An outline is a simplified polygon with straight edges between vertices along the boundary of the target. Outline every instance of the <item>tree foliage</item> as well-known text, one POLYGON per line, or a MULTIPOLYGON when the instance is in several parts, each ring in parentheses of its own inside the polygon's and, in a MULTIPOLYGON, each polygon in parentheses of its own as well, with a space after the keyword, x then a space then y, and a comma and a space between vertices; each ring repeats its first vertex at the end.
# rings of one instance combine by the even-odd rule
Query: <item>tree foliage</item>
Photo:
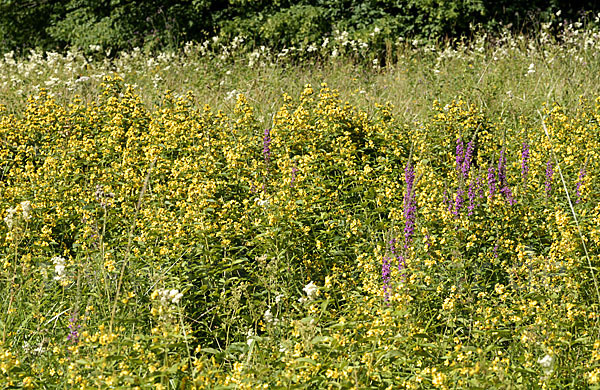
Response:
POLYGON ((596 11, 597 7, 594 1, 580 1, 576 2, 561 0, 520 2, 512 0, 366 0, 230 0, 226 1, 208 0, 67 0, 0 0, 0 51, 16 50, 23 52, 30 48, 36 48, 56 50, 71 47, 89 50, 90 45, 99 45, 105 50, 111 49, 113 53, 119 50, 140 47, 149 49, 174 48, 187 41, 201 41, 217 34, 229 38, 243 36, 247 45, 254 47, 262 45, 277 49, 318 41, 331 35, 336 30, 354 32, 371 31, 376 25, 391 36, 402 36, 410 38, 439 39, 469 35, 475 27, 492 31, 502 25, 510 25, 517 29, 525 29, 550 18, 560 10, 563 17, 571 20, 579 18, 589 11, 596 11))

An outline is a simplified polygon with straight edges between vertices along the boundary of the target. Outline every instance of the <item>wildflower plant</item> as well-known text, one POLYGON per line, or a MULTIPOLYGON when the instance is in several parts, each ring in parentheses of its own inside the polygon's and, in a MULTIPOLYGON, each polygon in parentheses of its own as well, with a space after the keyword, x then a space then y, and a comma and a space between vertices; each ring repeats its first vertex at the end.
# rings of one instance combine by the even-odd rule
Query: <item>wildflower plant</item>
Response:
MULTIPOLYGON (((31 56, 19 63, 9 56, 1 60, 0 84, 32 95, 28 100, 13 91, 14 106, 0 110, 1 265, 0 387, 255 388, 266 387, 417 388, 591 387, 600 383, 599 303, 595 297, 594 278, 600 240, 598 101, 585 100, 563 107, 520 98, 554 63, 538 66, 543 51, 530 40, 501 36, 491 52, 484 40, 431 51, 417 42, 390 43, 391 57, 407 56, 400 70, 385 69, 383 58, 366 74, 377 83, 392 76, 415 87, 402 107, 372 102, 374 93, 357 79, 358 92, 337 91, 324 84, 306 84, 302 74, 289 82, 289 96, 261 92, 241 93, 241 69, 248 75, 277 56, 257 48, 252 67, 232 67, 233 75, 215 65, 232 62, 234 41, 187 46, 185 57, 165 53, 149 58, 136 50, 113 59, 112 66, 123 76, 104 78, 102 64, 78 65, 78 54, 31 56), (200 73, 217 93, 155 92, 161 85, 178 87, 166 66, 200 73), (460 100, 438 83, 457 64, 463 64, 479 91, 460 100), (535 60, 534 71, 516 81, 493 72, 508 58, 520 59, 519 75, 535 60), (430 84, 440 88, 442 100, 429 109, 429 101, 420 95, 430 84), (537 121, 524 115, 539 109, 549 137, 537 121), (476 103, 490 91, 500 102, 476 103), (24 74, 49 89, 23 84, 24 74), (431 62, 428 67, 411 64, 419 55, 431 62), (403 72, 422 75, 422 84, 403 72), (520 111, 525 113, 519 121, 508 118, 520 111), (138 88, 127 83, 137 74, 138 88), (588 251, 591 267, 581 260, 588 251), (47 70, 51 60, 60 71, 47 70)), ((553 45, 555 63, 579 55, 593 65, 596 39, 588 32, 561 36, 570 51, 553 45)), ((308 55, 363 55, 361 43, 340 31, 326 43, 313 42, 308 55)), ((266 73, 298 68, 260 68, 266 73)), ((575 60, 581 73, 590 71, 575 60)), ((376 94, 397 93, 383 88, 376 94)))

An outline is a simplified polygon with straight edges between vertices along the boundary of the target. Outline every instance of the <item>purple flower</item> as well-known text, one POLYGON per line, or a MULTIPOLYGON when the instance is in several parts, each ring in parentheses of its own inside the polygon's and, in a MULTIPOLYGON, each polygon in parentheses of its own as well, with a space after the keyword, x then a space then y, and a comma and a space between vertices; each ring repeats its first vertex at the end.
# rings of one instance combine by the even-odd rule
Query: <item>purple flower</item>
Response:
POLYGON ((298 172, 298 168, 295 166, 293 166, 292 169, 291 177, 290 186, 293 187, 296 179, 296 173, 298 172))
POLYGON ((500 187, 501 187, 505 186, 506 182, 506 163, 505 152, 504 148, 503 148, 500 153, 500 154, 497 171, 498 169, 498 176, 500 187))
POLYGON ((489 167, 488 170, 487 178, 488 182, 489 190, 490 197, 493 197, 495 193, 496 189, 496 176, 495 171, 493 167, 489 167))
POLYGON ((545 179, 545 190, 546 196, 550 196, 549 195, 551 191, 551 187, 553 179, 553 175, 554 171, 553 170, 553 166, 551 160, 549 159, 546 166, 545 179))
POLYGON ((411 240, 414 233, 414 229, 416 214, 416 206, 414 196, 414 180, 415 178, 413 166, 408 161, 405 171, 406 192, 404 198, 404 209, 405 225, 404 232, 405 238, 404 245, 404 249, 408 249, 408 245, 411 240))
POLYGON ((469 202, 468 211, 467 215, 470 216, 473 214, 473 211, 475 207, 475 182, 472 180, 469 185, 468 194, 469 202))
POLYGON ((463 198, 464 194, 464 190, 463 189, 459 187, 457 190, 454 207, 453 211, 454 217, 458 217, 462 208, 464 200, 463 198))
POLYGON ((508 186, 504 186, 500 191, 511 206, 515 204, 516 202, 512 194, 512 192, 508 186))
POLYGON ((583 184, 583 180, 585 176, 585 166, 583 166, 580 171, 578 176, 578 180, 576 184, 576 194, 577 198, 575 203, 577 204, 580 202, 581 198, 581 185, 583 184))
POLYGON ((266 164, 268 165, 270 161, 271 153, 270 147, 271 141, 270 132, 271 128, 267 128, 264 130, 263 143, 263 157, 266 164))
POLYGON ((77 324, 77 319, 75 315, 74 315, 69 319, 69 323, 68 327, 70 331, 68 335, 67 336, 67 340, 75 344, 79 341, 79 335, 78 331, 81 327, 82 326, 77 324))
POLYGON ((464 180, 468 178, 469 174, 471 161, 472 159, 474 146, 473 141, 470 141, 467 145, 467 149, 463 163, 461 172, 464 180))
POLYGON ((524 183, 525 181, 526 183, 527 179, 529 168, 528 164, 529 162, 529 153, 530 155, 529 145, 525 142, 523 142, 522 151, 522 167, 521 165, 522 170, 521 172, 524 183))

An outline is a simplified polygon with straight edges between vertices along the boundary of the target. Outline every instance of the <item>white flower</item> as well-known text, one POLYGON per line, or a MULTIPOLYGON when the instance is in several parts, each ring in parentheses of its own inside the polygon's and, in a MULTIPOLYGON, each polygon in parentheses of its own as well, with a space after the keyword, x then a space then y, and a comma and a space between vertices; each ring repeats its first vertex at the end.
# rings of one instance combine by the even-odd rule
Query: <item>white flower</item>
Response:
POLYGON ((531 63, 528 68, 527 75, 534 73, 535 73, 535 65, 532 63, 531 63))
POLYGON ((275 299, 275 303, 280 303, 281 299, 285 296, 282 294, 280 294, 276 296, 275 299))
POLYGON ((553 372, 554 359, 553 357, 547 354, 545 356, 537 360, 545 374, 548 375, 553 372))
POLYGON ((255 198, 254 201, 254 202, 260 206, 265 207, 267 204, 268 206, 269 200, 267 199, 263 200, 259 198, 255 198))
POLYGON ((264 318, 267 323, 271 323, 273 320, 273 315, 270 310, 270 306, 265 312, 264 314, 264 318))
POLYGON ((179 304, 180 301, 183 296, 183 294, 182 293, 178 293, 172 300, 173 303, 175 304, 179 304))
POLYGON ((225 100, 230 100, 237 99, 239 94, 239 92, 235 89, 231 90, 233 91, 228 92, 225 98, 225 100))
POLYGON ((159 295, 160 295, 160 298, 161 304, 166 305, 170 302, 175 305, 179 304, 180 301, 183 296, 184 295, 178 291, 180 290, 174 289, 159 289, 156 294, 153 294, 153 298, 159 295))
POLYGON ((169 294, 171 299, 171 302, 174 304, 179 304, 180 301, 183 296, 182 292, 181 294, 177 289, 172 289, 169 294))
POLYGON ((4 221, 7 225, 9 229, 12 229, 12 227, 14 223, 14 216, 17 210, 17 209, 13 207, 14 208, 8 208, 6 212, 7 214, 4 219, 4 221))
POLYGON ((56 256, 51 259, 52 263, 53 262, 55 269, 55 274, 54 280, 58 281, 64 279, 65 275, 65 261, 64 257, 56 256))
POLYGON ((304 287, 303 290, 307 295, 308 298, 311 299, 316 295, 318 291, 318 288, 312 281, 304 287))
POLYGON ((160 289, 159 292, 161 303, 161 304, 166 305, 168 301, 169 297, 169 290, 160 289))
POLYGON ((22 212, 23 219, 25 220, 29 220, 31 217, 31 209, 32 211, 31 202, 29 201, 22 201, 20 204, 22 212))
POLYGON ((247 342, 248 346, 251 346, 254 341, 254 339, 252 338, 254 335, 253 329, 250 328, 247 333, 247 342))

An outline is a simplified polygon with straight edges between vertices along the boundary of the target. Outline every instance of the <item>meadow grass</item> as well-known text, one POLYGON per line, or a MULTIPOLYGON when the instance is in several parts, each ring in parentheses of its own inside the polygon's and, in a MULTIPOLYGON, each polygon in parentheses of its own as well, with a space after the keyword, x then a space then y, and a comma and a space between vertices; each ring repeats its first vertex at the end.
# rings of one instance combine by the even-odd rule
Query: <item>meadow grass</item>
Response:
POLYGON ((89 59, 77 52, 39 54, 17 59, 8 54, 0 64, 0 118, 2 281, 0 385, 19 388, 506 388, 598 387, 600 380, 600 302, 596 281, 600 239, 599 32, 566 25, 555 37, 546 25, 536 36, 477 37, 465 43, 422 45, 404 42, 388 48, 385 67, 350 53, 338 56, 322 52, 299 63, 280 53, 255 54, 189 44, 182 52, 151 55, 136 51, 107 60, 100 53, 89 59))
POLYGON ((306 84, 319 85, 323 82, 335 87, 347 101, 366 110, 378 103, 392 102, 395 106, 394 114, 408 122, 430 118, 433 101, 447 102, 458 98, 477 105, 492 117, 504 121, 511 127, 518 126, 519 117, 538 119, 535 113, 544 103, 556 103, 567 109, 575 109, 580 97, 592 99, 598 95, 599 67, 597 56, 597 31, 566 26, 557 37, 550 34, 550 25, 538 34, 531 37, 506 33, 494 38, 483 35, 465 43, 450 42, 417 46, 405 43, 390 48, 386 56, 389 64, 384 68, 351 56, 333 58, 314 55, 301 62, 289 60, 277 53, 267 55, 259 62, 249 60, 250 55, 229 50, 208 52, 200 46, 189 45, 184 51, 149 55, 135 50, 108 61, 100 55, 88 59, 78 52, 65 55, 33 53, 26 59, 19 59, 18 64, 8 55, 3 63, 0 89, 2 96, 0 102, 16 112, 26 104, 26 97, 44 88, 57 95, 58 101, 67 102, 77 95, 90 102, 97 98, 102 77, 118 73, 128 83, 136 86, 146 106, 160 105, 162 94, 168 90, 180 96, 192 91, 199 104, 207 104, 217 110, 232 111, 237 93, 243 93, 252 103, 260 120, 267 125, 282 100, 282 93, 299 94, 306 84))

